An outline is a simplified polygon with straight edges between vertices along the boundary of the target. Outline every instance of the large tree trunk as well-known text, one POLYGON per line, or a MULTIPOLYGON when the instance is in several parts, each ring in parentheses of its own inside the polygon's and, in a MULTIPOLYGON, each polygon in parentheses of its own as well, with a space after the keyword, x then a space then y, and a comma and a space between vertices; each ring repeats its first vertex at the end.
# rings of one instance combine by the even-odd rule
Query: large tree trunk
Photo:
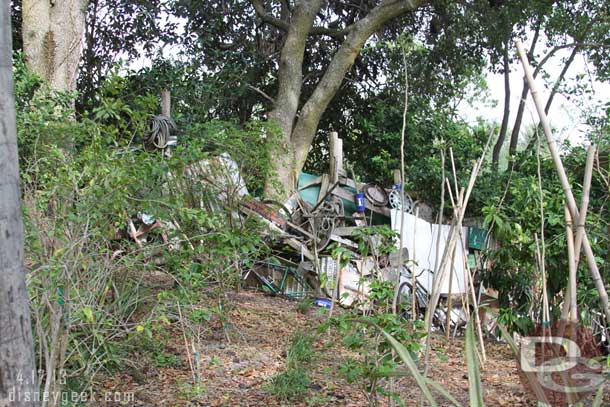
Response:
MULTIPOLYGON (((383 0, 364 17, 349 27, 341 44, 328 66, 323 76, 309 99, 299 108, 303 77, 302 68, 307 37, 311 34, 315 16, 325 2, 318 0, 301 0, 293 11, 281 54, 278 77, 279 88, 271 118, 276 122, 283 134, 282 149, 287 153, 272 163, 275 176, 269 178, 265 190, 266 195, 282 199, 296 190, 297 177, 304 165, 323 113, 335 95, 348 72, 368 39, 389 21, 399 16, 415 10, 429 1, 425 0, 383 0), (283 191, 278 191, 275 187, 279 182, 283 187, 283 191)), ((274 23, 272 18, 264 14, 264 10, 260 1, 251 0, 263 20, 281 26, 279 22, 274 23)))
POLYGON ((23 227, 20 201, 15 112, 12 73, 12 55, 10 13, 10 2, 4 0, 0 5, 0 172, 2 176, 0 182, 0 406, 34 406, 34 402, 26 402, 22 399, 26 396, 33 397, 37 387, 33 345, 30 320, 29 304, 23 264, 23 227))
POLYGON ((34 72, 47 80, 54 89, 64 91, 71 91, 76 89, 77 72, 83 46, 83 39, 87 0, 23 0, 23 44, 25 60, 28 67, 34 72))
POLYGON ((302 68, 307 38, 316 16, 323 4, 323 0, 313 0, 311 1, 301 1, 294 11, 284 44, 281 51, 278 76, 279 84, 278 94, 275 100, 275 106, 270 116, 280 128, 282 135, 282 144, 278 150, 282 152, 272 167, 274 174, 269 179, 264 190, 267 196, 285 197, 295 188, 298 172, 294 173, 294 149, 291 142, 291 135, 298 110, 302 86, 302 68))

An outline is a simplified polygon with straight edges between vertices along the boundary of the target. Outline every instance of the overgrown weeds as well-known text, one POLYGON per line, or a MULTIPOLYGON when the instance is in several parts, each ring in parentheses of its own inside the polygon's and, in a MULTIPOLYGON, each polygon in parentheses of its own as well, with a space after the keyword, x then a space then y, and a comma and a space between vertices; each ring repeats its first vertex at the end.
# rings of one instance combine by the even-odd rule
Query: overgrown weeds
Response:
POLYGON ((305 332, 297 332, 292 336, 290 346, 286 354, 286 370, 278 374, 272 378, 269 387, 270 391, 279 399, 283 401, 294 400, 306 393, 311 383, 310 375, 310 371, 315 352, 313 347, 316 337, 310 334, 305 332))
MULTIPOLYGON (((226 325, 231 305, 226 293, 239 285, 242 263, 269 250, 260 236, 261 223, 236 216, 241 197, 238 185, 216 157, 228 151, 248 183, 257 189, 263 183, 255 177, 266 174, 263 149, 265 137, 272 137, 272 131, 259 124, 243 129, 225 122, 184 128, 183 141, 171 157, 143 150, 135 141, 144 137, 159 101, 151 95, 137 96, 128 105, 118 97, 123 80, 112 77, 102 92, 99 107, 77 119, 70 103, 73 96, 48 90, 40 79, 30 74, 17 56, 16 66, 17 113, 26 235, 26 260, 38 369, 46 373, 40 378, 41 390, 60 393, 62 382, 72 383, 75 390, 87 389, 97 373, 132 365, 133 350, 146 339, 152 341, 155 334, 178 320, 189 348, 195 347, 211 313, 226 325), (144 213, 161 224, 160 232, 136 243, 132 238, 127 224, 144 213), (216 306, 204 311, 194 305, 205 295, 213 295, 216 306), (151 275, 163 275, 171 284, 162 288, 154 284, 151 275), (240 164, 255 165, 258 171, 244 171, 240 164), (211 136, 206 138, 197 133, 203 129, 211 136), (180 318, 181 311, 189 318, 180 318)), ((173 355, 165 354, 152 362, 161 366, 180 363, 173 355)))

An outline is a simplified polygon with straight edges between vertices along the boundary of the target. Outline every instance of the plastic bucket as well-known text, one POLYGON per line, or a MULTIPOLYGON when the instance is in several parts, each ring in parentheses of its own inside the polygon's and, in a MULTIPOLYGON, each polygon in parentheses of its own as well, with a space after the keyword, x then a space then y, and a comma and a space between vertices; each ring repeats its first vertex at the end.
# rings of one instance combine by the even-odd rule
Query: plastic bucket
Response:
POLYGON ((365 210, 365 198, 364 193, 356 193, 355 197, 356 199, 356 210, 360 212, 364 212, 365 210))

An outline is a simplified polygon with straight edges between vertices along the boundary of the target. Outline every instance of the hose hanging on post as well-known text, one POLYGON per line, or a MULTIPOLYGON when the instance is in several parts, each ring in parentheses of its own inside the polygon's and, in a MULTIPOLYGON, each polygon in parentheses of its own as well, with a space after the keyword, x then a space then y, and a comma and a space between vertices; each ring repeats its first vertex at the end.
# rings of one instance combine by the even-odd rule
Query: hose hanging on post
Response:
POLYGON ((163 115, 156 115, 152 117, 151 126, 146 138, 145 143, 147 146, 159 149, 164 149, 169 145, 175 144, 176 140, 170 138, 170 132, 176 129, 176 124, 170 117, 163 115))

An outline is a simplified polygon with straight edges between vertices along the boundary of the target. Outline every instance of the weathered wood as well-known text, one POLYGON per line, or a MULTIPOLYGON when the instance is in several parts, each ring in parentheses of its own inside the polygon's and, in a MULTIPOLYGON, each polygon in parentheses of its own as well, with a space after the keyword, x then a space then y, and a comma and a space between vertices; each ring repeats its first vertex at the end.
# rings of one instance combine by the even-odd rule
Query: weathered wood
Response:
POLYGON ((352 236, 353 234, 360 227, 337 227, 333 230, 333 234, 339 236, 352 236))
POLYGON ((161 114, 168 117, 171 117, 171 94, 169 90, 165 89, 161 91, 161 114))
MULTIPOLYGON (((547 140, 547 144, 552 157, 560 181, 565 194, 569 210, 573 219, 581 219, 572 190, 560 156, 553 138, 551 128, 541 100, 540 99, 530 65, 522 43, 518 40, 516 44, 517 49, 534 102, 547 140)), ((606 318, 606 322, 610 324, 610 305, 604 283, 601 277, 597 263, 586 233, 583 233, 583 246, 587 260, 590 275, 597 289, 600 299, 600 303, 602 307, 606 318)))
POLYGON ((358 249, 358 244, 350 240, 346 239, 343 238, 333 233, 330 237, 331 240, 346 246, 356 249, 358 249))
POLYGON ((565 212, 566 226, 566 236, 568 256, 569 276, 568 283, 570 296, 569 319, 571 323, 578 323, 577 304, 577 282, 574 243, 574 232, 572 226, 572 218, 569 210, 566 205, 564 208, 565 212))
POLYGON ((393 180, 396 185, 402 184, 401 173, 400 169, 396 169, 394 170, 393 171, 393 180))
POLYGON ((318 201, 316 202, 316 206, 319 205, 322 200, 326 197, 328 190, 330 182, 328 174, 323 174, 321 178, 320 186, 320 190, 318 198, 318 201))
POLYGON ((20 406, 33 406, 37 403, 24 401, 23 397, 28 396, 33 397, 38 390, 37 385, 30 317, 30 312, 24 264, 24 235, 20 197, 16 122, 12 68, 12 42, 10 8, 10 1, 3 1, 0 5, 0 183, 0 405, 20 406), (9 391, 13 396, 15 401, 9 400, 9 391))
POLYGON ((358 190, 360 189, 356 182, 352 179, 344 175, 340 175, 339 177, 339 181, 340 185, 344 185, 358 190))
POLYGON ((338 136, 338 132, 330 132, 329 148, 330 168, 329 174, 330 178, 330 183, 335 184, 339 179, 339 174, 343 172, 343 149, 342 140, 338 136))

